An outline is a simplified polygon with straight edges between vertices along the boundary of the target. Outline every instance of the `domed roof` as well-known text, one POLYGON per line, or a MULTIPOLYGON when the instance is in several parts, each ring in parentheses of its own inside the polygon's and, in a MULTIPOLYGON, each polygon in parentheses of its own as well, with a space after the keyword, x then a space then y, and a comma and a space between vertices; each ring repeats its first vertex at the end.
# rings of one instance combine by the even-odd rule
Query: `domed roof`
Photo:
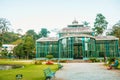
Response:
POLYGON ((95 37, 87 34, 67 34, 69 35, 65 35, 60 38, 61 39, 69 37, 87 37, 95 39, 95 37))
POLYGON ((88 27, 66 27, 64 28, 58 32, 61 33, 81 33, 79 32, 86 33, 90 33, 94 31, 90 28, 88 27))
POLYGON ((79 21, 75 20, 71 23, 74 24, 78 24, 78 22, 79 21))

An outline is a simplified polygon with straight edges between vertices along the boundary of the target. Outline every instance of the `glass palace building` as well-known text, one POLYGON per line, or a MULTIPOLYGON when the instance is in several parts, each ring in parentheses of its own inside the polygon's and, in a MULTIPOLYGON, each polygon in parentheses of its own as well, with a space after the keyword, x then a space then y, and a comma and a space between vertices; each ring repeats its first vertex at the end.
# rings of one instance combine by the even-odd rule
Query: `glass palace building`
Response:
POLYGON ((36 41, 36 58, 45 58, 47 54, 52 54, 54 57, 55 58, 70 60, 77 59, 81 59, 93 57, 99 58, 104 57, 119 57, 119 47, 118 43, 119 39, 114 36, 96 36, 95 37, 94 32, 90 27, 86 27, 82 25, 78 24, 79 23, 75 20, 74 20, 71 25, 69 25, 58 32, 59 36, 60 37, 43 37, 37 40, 36 41))

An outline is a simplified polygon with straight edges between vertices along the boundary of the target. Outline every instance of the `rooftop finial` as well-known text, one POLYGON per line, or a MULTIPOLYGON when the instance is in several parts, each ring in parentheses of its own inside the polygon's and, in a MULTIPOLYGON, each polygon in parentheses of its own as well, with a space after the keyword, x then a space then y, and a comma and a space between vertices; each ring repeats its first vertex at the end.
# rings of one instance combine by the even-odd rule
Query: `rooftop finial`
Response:
POLYGON ((74 22, 73 20, 72 24, 78 24, 78 22, 74 16, 74 22))

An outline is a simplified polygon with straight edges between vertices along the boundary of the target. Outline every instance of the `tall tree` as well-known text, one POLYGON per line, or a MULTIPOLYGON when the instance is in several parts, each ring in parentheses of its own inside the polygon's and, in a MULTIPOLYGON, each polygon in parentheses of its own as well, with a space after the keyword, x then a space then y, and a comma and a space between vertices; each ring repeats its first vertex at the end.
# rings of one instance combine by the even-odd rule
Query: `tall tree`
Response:
POLYGON ((26 58, 27 59, 35 57, 34 49, 35 49, 35 44, 33 39, 32 36, 26 35, 22 37, 22 39, 19 39, 20 41, 17 42, 17 46, 14 48, 14 54, 17 58, 26 58), (22 41, 21 41, 22 40, 22 41))
POLYGON ((1 33, 3 33, 9 30, 9 26, 11 25, 9 21, 5 18, 0 18, 0 29, 1 33))
POLYGON ((37 38, 37 34, 34 30, 30 29, 32 30, 28 30, 26 33, 26 35, 33 37, 34 40, 38 39, 37 38))
POLYGON ((30 36, 25 36, 25 38, 23 42, 23 49, 25 54, 26 52, 26 55, 25 55, 28 60, 29 57, 31 52, 32 53, 34 51, 35 45, 33 38, 30 36))
POLYGON ((94 23, 94 27, 93 30, 94 30, 96 35, 102 34, 103 32, 107 27, 108 22, 106 21, 104 16, 100 13, 98 14, 97 15, 94 23))
POLYGON ((111 35, 113 35, 119 38, 119 46, 120 44, 120 19, 114 26, 113 24, 111 35))
POLYGON ((49 32, 46 28, 42 28, 40 32, 42 36, 43 37, 47 37, 50 32, 50 30, 49 32))
POLYGON ((36 35, 35 31, 31 29, 32 30, 29 30, 25 33, 28 35, 36 35))
POLYGON ((37 39, 41 38, 42 36, 41 32, 39 32, 37 36, 37 39))
POLYGON ((15 47, 13 51, 14 53, 14 55, 15 57, 20 59, 21 58, 25 58, 25 54, 23 50, 23 44, 21 43, 19 44, 15 47))
POLYGON ((6 31, 7 32, 9 29, 10 24, 11 25, 9 21, 5 18, 0 18, 0 36, 1 40, 0 38, 1 42, 0 40, 0 46, 2 46, 3 41, 2 37, 6 31))

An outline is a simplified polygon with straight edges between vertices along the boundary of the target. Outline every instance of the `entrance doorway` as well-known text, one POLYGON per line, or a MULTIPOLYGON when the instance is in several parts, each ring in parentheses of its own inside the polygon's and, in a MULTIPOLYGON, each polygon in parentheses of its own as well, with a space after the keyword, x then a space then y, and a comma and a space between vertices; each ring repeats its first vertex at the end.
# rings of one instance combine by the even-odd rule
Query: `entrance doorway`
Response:
POLYGON ((82 51, 82 43, 74 43, 74 59, 82 59, 83 58, 82 51))

